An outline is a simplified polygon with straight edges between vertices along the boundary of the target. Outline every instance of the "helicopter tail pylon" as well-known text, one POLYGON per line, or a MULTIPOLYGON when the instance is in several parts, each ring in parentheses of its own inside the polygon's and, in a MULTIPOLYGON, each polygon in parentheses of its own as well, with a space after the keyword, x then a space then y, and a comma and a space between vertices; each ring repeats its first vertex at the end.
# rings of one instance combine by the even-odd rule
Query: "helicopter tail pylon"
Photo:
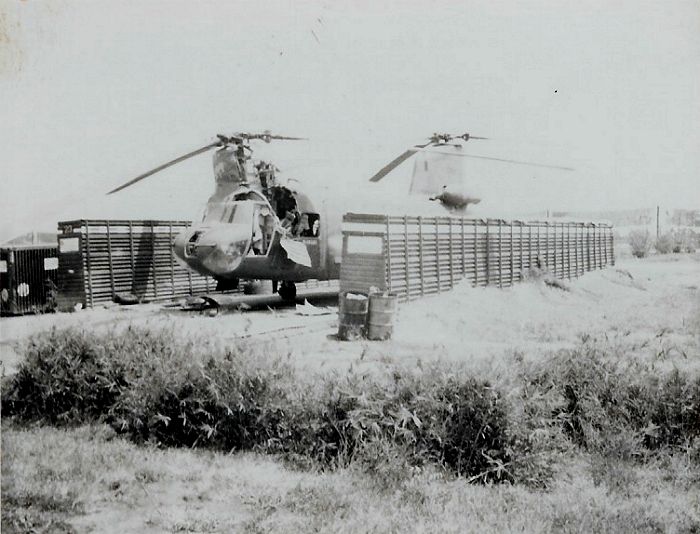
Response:
POLYGON ((462 145, 450 143, 458 138, 465 141, 472 139, 484 140, 488 138, 483 137, 473 136, 468 133, 460 134, 438 133, 433 133, 428 139, 428 143, 419 144, 409 149, 383 167, 374 175, 370 178, 369 182, 377 182, 381 180, 395 168, 402 163, 415 154, 423 150, 433 146, 453 146, 460 147, 462 145))
POLYGON ((467 133, 462 134, 436 133, 429 137, 427 143, 415 145, 406 151, 383 167, 374 175, 368 181, 377 183, 402 163, 418 152, 429 150, 433 152, 450 156, 455 156, 489 160, 504 163, 554 169, 568 171, 574 171, 575 169, 569 167, 545 164, 540 163, 472 154, 468 154, 457 151, 441 152, 441 147, 453 147, 461 150, 462 146, 458 141, 468 141, 473 139, 482 140, 487 140, 490 138, 475 136, 467 133))

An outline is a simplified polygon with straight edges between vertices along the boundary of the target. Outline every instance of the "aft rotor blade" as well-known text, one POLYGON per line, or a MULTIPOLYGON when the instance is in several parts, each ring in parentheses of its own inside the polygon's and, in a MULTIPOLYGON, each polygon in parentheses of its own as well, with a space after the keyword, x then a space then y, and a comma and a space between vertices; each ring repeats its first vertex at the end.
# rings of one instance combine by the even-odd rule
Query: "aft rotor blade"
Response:
POLYGON ((171 166, 186 160, 190 158, 205 152, 215 147, 222 146, 222 141, 217 141, 212 143, 161 165, 141 175, 112 190, 107 193, 109 195, 124 189, 146 178, 171 166))
POLYGON ((465 154, 454 152, 443 152, 430 150, 430 152, 454 156, 475 158, 501 162, 522 165, 546 168, 569 171, 574 171, 575 169, 568 167, 551 165, 525 161, 501 158, 492 157, 470 154, 465 154))
POLYGON ((409 149, 386 165, 370 178, 369 182, 376 182, 381 180, 395 168, 420 150, 432 144, 432 141, 422 145, 417 145, 413 148, 409 149))
POLYGON ((378 171, 375 175, 370 178, 369 182, 377 182, 383 178, 388 174, 395 168, 406 160, 413 155, 419 151, 418 149, 408 149, 402 154, 386 165, 378 171))

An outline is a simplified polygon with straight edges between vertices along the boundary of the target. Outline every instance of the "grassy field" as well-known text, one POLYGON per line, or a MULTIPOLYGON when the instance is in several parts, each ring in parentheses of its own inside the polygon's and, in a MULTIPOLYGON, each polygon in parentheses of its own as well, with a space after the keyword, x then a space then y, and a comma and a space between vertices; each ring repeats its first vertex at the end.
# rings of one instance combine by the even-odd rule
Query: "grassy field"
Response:
POLYGON ((435 298, 427 313, 404 307, 393 343, 364 345, 345 371, 299 366, 285 347, 266 346, 253 362, 235 357, 206 365, 194 361, 196 341, 185 351, 187 363, 172 345, 172 334, 96 337, 75 331, 34 339, 26 349, 23 386, 4 384, 2 437, 2 530, 8 532, 700 532, 700 257, 683 255, 632 262, 622 270, 588 274, 564 292, 532 282, 511 290, 467 289, 435 298), (174 424, 167 414, 186 414, 190 419, 208 411, 251 431, 235 441, 213 424, 174 424), (423 329, 448 340, 432 345, 409 335, 416 320, 423 319, 423 329), (345 444, 344 452, 320 453, 319 445, 345 444), (455 305, 469 297, 472 309, 456 315, 455 305), (477 415, 485 419, 473 432, 469 427, 477 415), (339 436, 326 431, 340 426, 339 436), (452 338, 464 345, 460 353, 452 338), (233 407, 234 393, 242 404, 233 407))
POLYGON ((623 461, 607 462, 599 457, 579 453, 566 460, 552 487, 546 492, 508 484, 477 485, 428 468, 409 477, 370 474, 351 468, 328 473, 292 470, 265 456, 248 453, 231 455, 210 452, 137 446, 118 437, 106 426, 89 426, 68 430, 50 428, 22 429, 5 428, 3 435, 3 532, 105 532, 553 532, 696 532, 700 526, 700 467, 681 457, 666 457, 642 465, 623 461))

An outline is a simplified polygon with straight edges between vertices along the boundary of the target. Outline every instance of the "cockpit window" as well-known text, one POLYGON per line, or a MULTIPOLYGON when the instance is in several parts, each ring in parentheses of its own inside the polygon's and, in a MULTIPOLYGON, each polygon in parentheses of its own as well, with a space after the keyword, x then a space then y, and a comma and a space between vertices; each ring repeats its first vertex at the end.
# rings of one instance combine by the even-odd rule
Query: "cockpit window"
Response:
POLYGON ((253 217, 253 210, 257 202, 249 200, 226 200, 218 202, 209 202, 206 207, 203 218, 203 222, 218 223, 236 223, 251 224, 253 217))
POLYGON ((205 209, 203 219, 204 222, 211 222, 228 223, 237 222, 236 219, 238 219, 237 212, 238 203, 230 202, 217 202, 215 203, 208 203, 205 209))
POLYGON ((243 201, 236 201, 231 204, 232 212, 229 221, 230 223, 245 224, 251 225, 253 221, 256 202, 247 200, 243 201))
POLYGON ((211 202, 206 205, 204 212, 203 218, 203 222, 222 222, 225 215, 227 205, 222 202, 211 202))
POLYGON ((230 215, 227 222, 230 223, 232 223, 234 219, 234 216, 236 212, 236 207, 234 204, 232 207, 231 205, 230 215))

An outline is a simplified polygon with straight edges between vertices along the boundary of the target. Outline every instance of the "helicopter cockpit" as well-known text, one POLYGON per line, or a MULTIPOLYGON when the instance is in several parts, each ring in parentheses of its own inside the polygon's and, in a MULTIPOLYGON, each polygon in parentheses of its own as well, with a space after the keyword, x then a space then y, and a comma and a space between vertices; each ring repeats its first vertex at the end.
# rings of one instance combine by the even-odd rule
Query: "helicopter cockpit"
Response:
POLYGON ((256 255, 266 254, 272 241, 277 222, 272 208, 266 197, 257 191, 246 188, 242 188, 219 201, 211 201, 207 203, 202 220, 202 224, 215 225, 236 225, 242 227, 246 226, 250 229, 251 243, 250 252, 256 255))
POLYGON ((266 190, 267 194, 245 186, 219 200, 210 199, 206 206, 201 224, 209 226, 235 225, 241 228, 246 227, 250 228, 251 244, 247 255, 266 255, 274 239, 275 230, 289 238, 313 238, 319 236, 320 226, 320 215, 316 211, 307 196, 297 191, 284 186, 276 185, 266 190))

